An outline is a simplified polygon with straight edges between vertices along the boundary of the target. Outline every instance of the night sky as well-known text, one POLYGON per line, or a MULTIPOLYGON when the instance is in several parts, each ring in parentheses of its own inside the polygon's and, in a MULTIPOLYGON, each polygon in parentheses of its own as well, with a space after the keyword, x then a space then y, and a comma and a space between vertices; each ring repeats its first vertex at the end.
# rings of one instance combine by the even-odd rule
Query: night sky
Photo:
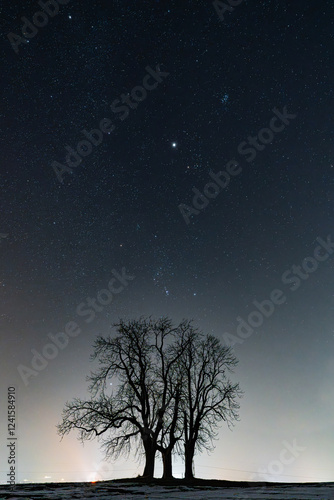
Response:
MULTIPOLYGON (((66 400, 87 395, 85 378, 94 366, 89 360, 95 336, 110 334, 110 325, 122 318, 170 316, 175 323, 192 317, 195 326, 233 344, 239 363, 234 376, 244 392, 239 421, 232 432, 222 425, 214 454, 195 457, 196 476, 243 480, 260 480, 259 470, 278 481, 334 481, 334 316, 334 234, 333 219, 334 185, 333 92, 334 8, 333 1, 306 0, 247 0, 219 15, 211 0, 127 0, 65 1, 49 16, 34 15, 42 9, 36 0, 4 0, 1 4, 1 136, 0 304, 1 410, 0 482, 6 482, 7 464, 6 436, 7 388, 14 385, 17 393, 18 481, 110 479, 138 475, 144 466, 131 459, 105 463, 97 441, 82 446, 73 433, 61 441, 55 430, 66 400), (31 368, 34 353, 41 353, 53 335, 66 330, 71 335, 67 346, 38 370, 31 368), (283 466, 276 465, 287 445, 294 448, 294 459, 283 466), (25 27, 25 44, 21 27, 34 19, 43 28, 25 27)), ((174 475, 182 476, 183 464, 177 461, 174 475)))

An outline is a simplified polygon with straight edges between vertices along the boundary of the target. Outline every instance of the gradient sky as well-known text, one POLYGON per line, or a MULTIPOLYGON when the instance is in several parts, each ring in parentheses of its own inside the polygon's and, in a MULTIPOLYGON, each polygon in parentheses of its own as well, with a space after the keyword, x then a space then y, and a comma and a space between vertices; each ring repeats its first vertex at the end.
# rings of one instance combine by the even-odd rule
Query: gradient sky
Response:
MULTIPOLYGON (((141 474, 143 465, 131 459, 105 463, 96 441, 82 447, 74 433, 60 441, 55 428, 66 400, 86 395, 86 377, 93 367, 89 359, 96 334, 108 335, 112 322, 146 315, 169 316, 175 321, 193 318, 195 325, 225 341, 227 333, 235 336, 239 322, 255 310, 254 301, 268 300, 275 289, 281 290, 281 301, 245 341, 234 345, 239 362, 234 377, 245 393, 241 401, 240 420, 231 432, 223 425, 213 454, 195 457, 196 476, 243 480, 260 479, 259 470, 277 481, 334 481, 334 329, 334 255, 318 248, 318 239, 334 238, 333 215, 334 180, 333 95, 334 6, 332 1, 244 1, 220 18, 211 1, 189 0, 68 1, 27 43, 19 45, 17 54, 8 39, 8 32, 22 36, 22 16, 30 20, 41 8, 36 1, 2 1, 2 55, 1 136, 0 310, 1 402, 0 482, 6 482, 7 462, 6 396, 9 385, 17 388, 18 481, 113 479, 141 474), (65 172, 60 184, 52 165, 54 161, 65 164, 66 146, 74 148, 85 138, 82 130, 96 129, 104 118, 109 118, 115 127, 71 173, 65 172), (41 352, 52 334, 60 333, 70 321, 78 324, 81 332, 25 385, 17 366, 31 367, 32 349, 41 352), (231 160, 238 162, 240 172, 186 224, 178 205, 192 205, 195 187, 202 193, 213 172, 223 171, 231 160), (142 84, 149 67, 168 73, 123 119, 109 108, 113 102, 142 84), (111 301, 92 316, 79 316, 77 306, 96 296, 123 267, 133 277, 111 301), (284 108, 293 118, 263 146, 246 154, 248 137, 268 137, 267 128, 284 108), (283 466, 277 465, 287 444, 299 446, 294 458, 283 466), (313 270, 298 282, 287 282, 302 264, 313 270), (314 261, 314 251, 323 261, 314 261)), ((182 475, 182 462, 176 462, 175 475, 182 475)))

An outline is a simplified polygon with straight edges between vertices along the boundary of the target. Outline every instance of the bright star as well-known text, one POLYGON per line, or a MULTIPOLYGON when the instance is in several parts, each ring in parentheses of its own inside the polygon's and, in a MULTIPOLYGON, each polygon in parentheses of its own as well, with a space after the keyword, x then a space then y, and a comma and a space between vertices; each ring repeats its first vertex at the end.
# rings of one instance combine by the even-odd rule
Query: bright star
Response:
POLYGON ((173 148, 176 148, 177 147, 177 143, 175 142, 173 142, 172 145, 173 148))

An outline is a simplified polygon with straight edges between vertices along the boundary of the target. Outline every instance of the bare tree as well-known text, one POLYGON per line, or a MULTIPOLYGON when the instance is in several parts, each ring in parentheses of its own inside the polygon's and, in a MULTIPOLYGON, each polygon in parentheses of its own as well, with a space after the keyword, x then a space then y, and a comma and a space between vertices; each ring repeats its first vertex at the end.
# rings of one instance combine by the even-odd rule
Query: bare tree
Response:
POLYGON ((163 468, 163 479, 173 479, 172 468, 172 458, 174 449, 177 442, 182 438, 181 417, 180 407, 181 389, 180 381, 178 380, 174 381, 172 377, 167 381, 168 393, 168 398, 166 410, 164 414, 163 423, 160 436, 159 437, 157 449, 162 454, 163 468))
POLYGON ((180 369, 183 377, 181 403, 183 418, 183 434, 185 469, 185 479, 193 479, 193 461, 196 450, 213 449, 213 441, 217 436, 217 430, 220 423, 224 420, 230 428, 238 417, 239 404, 236 399, 242 395, 238 382, 234 384, 227 378, 237 364, 237 360, 230 347, 222 346, 218 338, 211 335, 204 335, 198 331, 196 335, 192 335, 180 361, 180 369))
POLYGON ((74 429, 78 430, 81 441, 96 437, 100 440, 108 458, 116 458, 121 454, 135 451, 138 456, 143 449, 145 458, 144 477, 153 478, 156 452, 161 452, 163 461, 163 478, 172 478, 172 457, 175 452, 185 454, 185 478, 193 479, 193 459, 196 450, 210 449, 220 422, 225 420, 230 426, 238 416, 237 398, 242 394, 238 384, 232 384, 226 376, 238 362, 230 348, 221 346, 218 339, 209 335, 205 336, 193 328, 191 322, 184 320, 175 328, 169 318, 162 318, 157 321, 141 318, 126 322, 122 320, 116 324, 117 335, 105 338, 100 336, 95 340, 92 360, 98 361, 99 367, 87 378, 90 383, 88 390, 91 396, 89 400, 76 399, 65 404, 62 421, 58 426, 58 432, 62 437, 74 429), (116 388, 110 392, 109 380, 116 378, 116 388))
MULTIPOLYGON (((190 327, 189 322, 183 321, 175 329, 168 318, 162 318, 156 322, 141 318, 137 321, 121 322, 115 325, 119 334, 114 338, 98 337, 94 344, 93 360, 98 360, 100 367, 87 378, 90 382, 89 391, 92 396, 88 401, 77 399, 65 405, 62 422, 58 427, 59 434, 63 436, 73 429, 78 429, 81 441, 97 437, 102 440, 107 457, 116 457, 131 450, 139 451, 143 445, 145 458, 144 477, 152 478, 154 474, 155 456, 158 449, 162 450, 160 438, 160 446, 157 441, 163 430, 165 419, 169 414, 174 395, 171 391, 174 368, 179 361, 184 345, 183 340, 190 327), (118 389, 107 396, 107 383, 113 377, 117 378, 118 389), (178 349, 173 348, 178 338, 178 349)), ((166 476, 171 474, 171 468, 166 472, 166 476)))

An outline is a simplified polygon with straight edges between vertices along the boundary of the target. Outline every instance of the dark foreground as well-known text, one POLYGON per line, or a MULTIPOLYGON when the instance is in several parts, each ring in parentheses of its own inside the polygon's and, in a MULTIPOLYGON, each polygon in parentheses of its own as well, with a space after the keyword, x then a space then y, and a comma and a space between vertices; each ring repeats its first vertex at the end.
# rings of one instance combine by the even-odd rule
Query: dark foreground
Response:
POLYGON ((122 500, 134 500, 138 499, 157 500, 247 500, 334 500, 334 483, 257 483, 237 482, 214 480, 196 479, 190 482, 182 479, 177 479, 170 481, 159 479, 148 481, 142 478, 136 478, 96 482, 98 483, 59 483, 29 484, 17 485, 12 491, 4 485, 0 485, 0 500, 72 500, 76 499, 107 500, 113 499, 122 500))

